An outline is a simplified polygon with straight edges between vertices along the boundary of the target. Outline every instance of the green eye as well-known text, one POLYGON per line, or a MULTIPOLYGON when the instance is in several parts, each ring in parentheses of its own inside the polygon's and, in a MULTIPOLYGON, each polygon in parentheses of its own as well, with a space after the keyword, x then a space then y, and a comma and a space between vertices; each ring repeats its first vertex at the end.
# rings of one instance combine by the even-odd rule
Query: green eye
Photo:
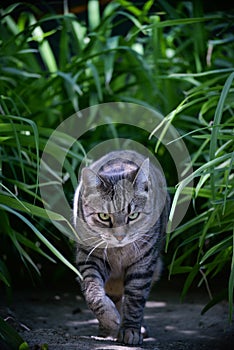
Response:
POLYGON ((106 213, 99 213, 98 216, 100 220, 105 221, 109 221, 110 219, 110 215, 106 213))
POLYGON ((139 214, 138 212, 134 212, 136 213, 129 214, 128 218, 131 220, 134 220, 138 218, 139 214))

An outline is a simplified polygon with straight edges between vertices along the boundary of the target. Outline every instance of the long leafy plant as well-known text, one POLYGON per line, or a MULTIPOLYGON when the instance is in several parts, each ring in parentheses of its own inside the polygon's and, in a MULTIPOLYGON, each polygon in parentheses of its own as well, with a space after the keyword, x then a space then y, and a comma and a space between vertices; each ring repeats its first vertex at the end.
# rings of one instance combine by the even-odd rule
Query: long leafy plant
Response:
MULTIPOLYGON (((225 271, 229 271, 227 287, 231 316, 234 281, 233 232, 233 124, 233 77, 234 37, 232 29, 233 14, 220 13, 211 14, 202 12, 202 1, 180 2, 175 9, 166 1, 159 1, 158 5, 148 0, 139 8, 130 1, 112 1, 101 13, 97 2, 88 2, 88 22, 84 22, 65 8, 64 14, 42 14, 38 8, 32 5, 15 4, 1 10, 0 27, 0 194, 0 279, 5 286, 11 286, 11 270, 14 260, 20 258, 25 266, 40 273, 37 261, 39 255, 53 261, 57 257, 75 272, 79 273, 70 261, 58 249, 62 234, 50 225, 40 197, 38 177, 40 158, 47 140, 55 128, 70 115, 86 107, 103 102, 122 101, 139 103, 165 114, 164 127, 172 124, 178 129, 190 152, 194 171, 191 176, 196 181, 193 189, 187 189, 193 192, 193 205, 190 212, 182 224, 168 237, 167 244, 170 274, 186 273, 187 277, 182 294, 186 293, 194 280, 200 275, 200 284, 205 282, 210 292, 209 279, 225 271)), ((83 155, 85 145, 99 143, 99 137, 108 138, 108 133, 101 136, 98 132, 89 134, 89 139, 82 140, 71 164, 78 164, 83 155)), ((168 182, 174 186, 171 218, 180 192, 190 181, 186 178, 176 185, 172 175, 168 171, 168 182)), ((74 167, 64 164, 68 182, 74 175, 74 167)), ((57 213, 53 213, 55 221, 65 220, 57 213)), ((145 142, 145 133, 138 135, 140 142, 145 142)), ((67 187, 71 197, 73 188, 67 187)), ((113 132, 117 135, 119 131, 117 127, 113 132)))

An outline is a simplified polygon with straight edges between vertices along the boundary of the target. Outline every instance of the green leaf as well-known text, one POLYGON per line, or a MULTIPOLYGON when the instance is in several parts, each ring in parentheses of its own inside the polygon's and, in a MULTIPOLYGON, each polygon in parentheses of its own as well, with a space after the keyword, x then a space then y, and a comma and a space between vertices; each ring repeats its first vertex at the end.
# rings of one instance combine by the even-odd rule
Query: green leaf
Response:
MULTIPOLYGON (((114 70, 114 66, 116 53, 115 51, 112 51, 110 52, 104 56, 104 64, 105 78, 105 82, 108 86, 112 78, 114 70)), ((119 37, 117 36, 113 36, 115 37, 108 38, 107 42, 107 46, 110 50, 117 49, 119 42, 119 37)))
POLYGON ((198 176, 202 175, 205 171, 209 171, 210 169, 216 165, 217 165, 226 160, 230 160, 230 156, 231 158, 232 154, 226 154, 222 156, 212 160, 204 164, 199 168, 179 183, 171 206, 171 211, 170 211, 168 227, 168 232, 170 232, 170 229, 176 207, 179 197, 186 186, 186 185, 190 183, 190 181, 198 176))
POLYGON ((212 298, 212 301, 211 299, 202 310, 201 313, 201 315, 204 315, 207 311, 220 302, 226 299, 227 297, 227 290, 225 289, 221 291, 216 297, 212 298))
POLYGON ((230 277, 229 275, 228 291, 229 309, 229 318, 230 322, 232 321, 233 313, 233 305, 234 287, 234 226, 233 229, 232 252, 231 270, 230 277))
MULTIPOLYGON (((215 158, 215 154, 217 149, 217 143, 220 130, 220 126, 222 115, 223 115, 224 105, 228 94, 234 79, 234 72, 230 74, 230 75, 226 81, 223 88, 215 113, 214 117, 214 121, 212 129, 211 137, 210 148, 209 152, 210 160, 213 160, 215 158)), ((211 167, 211 180, 212 196, 214 200, 215 198, 216 193, 215 188, 215 177, 213 169, 211 167)))
POLYGON ((89 0, 88 3, 88 14, 89 26, 91 31, 96 29, 99 26, 100 22, 100 16, 99 1, 97 0, 89 0))
POLYGON ((29 347, 28 345, 14 329, 6 322, 0 317, 0 346, 2 345, 5 349, 5 346, 7 346, 9 350, 17 350, 22 346, 24 346, 20 349, 29 349, 29 347))
POLYGON ((181 298, 183 301, 183 299, 187 293, 189 288, 191 287, 191 285, 193 282, 199 270, 199 265, 196 264, 192 269, 188 275, 188 276, 184 284, 183 289, 181 294, 181 298))
POLYGON ((6 276, 7 275, 9 274, 5 266, 3 268, 3 261, 0 260, 0 280, 8 287, 10 287, 10 283, 6 276))
POLYGON ((220 19, 220 17, 219 15, 215 15, 213 16, 202 17, 192 18, 184 18, 169 20, 158 22, 158 28, 162 28, 175 26, 182 25, 194 25, 192 24, 208 21, 213 20, 220 19))
MULTIPOLYGON (((44 235, 42 235, 40 231, 27 219, 22 215, 16 211, 4 205, 0 204, 0 208, 4 209, 9 212, 13 214, 22 220, 36 235, 49 249, 55 256, 69 268, 74 272, 75 272, 77 276, 82 279, 82 277, 78 270, 55 248, 47 239, 44 235)), ((27 258, 29 257, 24 256, 27 258)))
POLYGON ((21 344, 19 348, 19 350, 28 350, 29 349, 29 345, 25 342, 21 344))
MULTIPOLYGON (((51 32, 46 35, 41 28, 33 15, 34 14, 30 14, 30 23, 31 25, 36 24, 35 28, 33 30, 33 37, 30 39, 37 41, 39 44, 39 51, 43 61, 47 68, 48 68, 49 72, 54 73, 58 70, 56 60, 53 52, 48 41, 44 39, 47 35, 51 35, 51 32)), ((52 31, 53 33, 56 31, 52 31)))
POLYGON ((95 83, 99 100, 101 103, 103 100, 102 86, 101 82, 100 77, 98 70, 94 64, 90 61, 87 62, 87 67, 91 70, 95 83))
POLYGON ((230 246, 231 246, 232 237, 227 237, 226 239, 222 239, 222 241, 215 245, 210 248, 204 255, 200 262, 201 265, 203 265, 207 259, 209 259, 212 255, 216 254, 220 251, 225 249, 230 246))

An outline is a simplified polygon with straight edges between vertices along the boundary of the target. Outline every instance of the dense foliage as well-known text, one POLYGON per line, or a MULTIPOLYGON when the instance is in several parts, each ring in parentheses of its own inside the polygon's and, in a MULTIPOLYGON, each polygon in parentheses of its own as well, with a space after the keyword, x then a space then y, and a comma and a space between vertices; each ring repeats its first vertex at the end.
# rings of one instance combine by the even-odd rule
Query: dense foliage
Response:
MULTIPOLYGON (((111 2, 101 12, 97 2, 89 2, 86 21, 64 9, 64 14, 44 13, 38 8, 32 5, 15 4, 1 10, 0 27, 0 273, 0 282, 7 287, 14 285, 15 270, 20 278, 24 279, 26 270, 46 274, 43 269, 47 261, 59 260, 78 273, 73 265, 73 243, 51 224, 46 215, 40 196, 38 177, 41 154, 50 135, 59 124, 75 112, 92 105, 112 101, 132 102, 152 108, 165 116, 163 124, 166 129, 170 124, 176 127, 190 152, 194 173, 179 184, 174 183, 172 167, 163 156, 171 193, 174 197, 171 216, 176 205, 177 195, 194 177, 194 188, 187 188, 193 195, 193 203, 184 221, 167 239, 167 260, 170 274, 186 273, 187 277, 182 294, 186 293, 194 280, 206 284, 209 291, 209 281, 218 274, 228 274, 227 282, 225 286, 229 299, 231 316, 234 284, 234 259, 233 248, 234 230, 233 217, 234 197, 233 108, 234 52, 233 13, 217 12, 213 13, 203 12, 202 1, 186 2, 180 1, 175 9, 168 1, 159 1, 157 6, 149 0, 139 7, 131 2, 120 0, 111 2)), ((80 142, 82 149, 65 169, 68 183, 67 188, 71 199, 73 189, 69 182, 82 155, 88 148, 108 138, 110 134, 119 136, 126 135, 134 137, 134 131, 120 126, 89 132, 80 142)), ((137 135, 138 141, 158 150, 155 143, 147 139, 149 135, 143 132, 137 135)), ((53 273, 59 278, 61 274, 54 265, 53 273)))

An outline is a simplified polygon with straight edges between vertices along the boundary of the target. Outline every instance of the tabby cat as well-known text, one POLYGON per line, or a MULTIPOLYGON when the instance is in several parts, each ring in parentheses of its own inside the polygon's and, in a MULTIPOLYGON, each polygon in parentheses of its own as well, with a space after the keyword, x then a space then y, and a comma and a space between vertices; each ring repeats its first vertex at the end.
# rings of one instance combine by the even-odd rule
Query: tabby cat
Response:
POLYGON ((82 242, 78 243, 77 260, 78 267, 83 277, 81 285, 88 307, 93 311, 99 322, 99 335, 115 337, 121 343, 133 345, 142 343, 141 327, 143 320, 144 307, 153 281, 157 279, 161 265, 160 256, 160 250, 167 223, 169 202, 164 178, 158 168, 147 158, 137 152, 124 150, 111 152, 99 159, 89 167, 85 167, 82 171, 80 183, 75 193, 73 213, 75 226, 82 242))

